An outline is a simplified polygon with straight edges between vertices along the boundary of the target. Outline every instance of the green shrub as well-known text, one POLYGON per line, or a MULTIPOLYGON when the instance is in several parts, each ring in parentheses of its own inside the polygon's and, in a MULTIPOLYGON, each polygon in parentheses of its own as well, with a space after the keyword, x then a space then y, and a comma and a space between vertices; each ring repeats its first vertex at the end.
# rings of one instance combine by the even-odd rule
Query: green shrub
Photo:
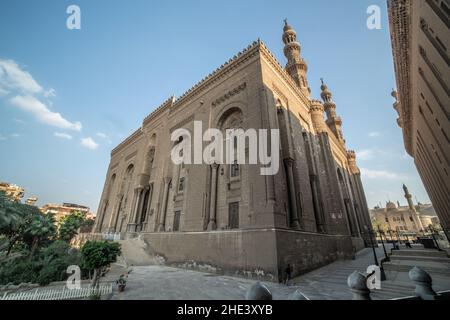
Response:
POLYGON ((79 251, 72 249, 65 241, 55 241, 46 248, 42 248, 40 252, 31 260, 25 255, 15 259, 11 259, 6 263, 0 266, 0 284, 12 283, 17 284, 24 282, 28 282, 37 283, 41 285, 46 285, 55 281, 64 281, 67 277, 66 269, 70 265, 81 265, 81 256, 79 251))
POLYGON ((0 267, 0 284, 5 284, 12 283, 16 285, 23 283, 36 283, 38 275, 40 271, 40 266, 36 265, 36 263, 25 258, 21 257, 22 258, 13 259, 7 262, 7 263, 0 267))
POLYGON ((91 286, 95 289, 97 287, 101 276, 105 268, 117 260, 117 256, 121 254, 121 248, 120 244, 111 242, 103 241, 87 241, 84 245, 81 250, 82 260, 82 266, 88 270, 92 270, 93 274, 91 286))

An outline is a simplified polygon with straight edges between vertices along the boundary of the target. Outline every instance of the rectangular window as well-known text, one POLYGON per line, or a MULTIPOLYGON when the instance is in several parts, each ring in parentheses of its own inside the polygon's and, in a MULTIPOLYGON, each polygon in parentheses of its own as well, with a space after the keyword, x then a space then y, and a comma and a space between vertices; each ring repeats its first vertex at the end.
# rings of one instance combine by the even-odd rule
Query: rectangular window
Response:
POLYGON ((183 192, 184 191, 184 187, 185 179, 183 176, 182 178, 180 178, 179 182, 179 186, 178 190, 179 192, 183 192))
POLYGON ((229 228, 232 229, 238 229, 239 227, 239 202, 229 203, 229 228))
POLYGON ((239 164, 238 165, 237 160, 235 160, 233 164, 230 167, 230 172, 231 170, 230 175, 232 177, 238 177, 240 174, 239 169, 240 171, 239 164))
POLYGON ((180 230, 180 219, 181 213, 180 211, 176 211, 174 215, 173 230, 175 232, 181 231, 180 230))

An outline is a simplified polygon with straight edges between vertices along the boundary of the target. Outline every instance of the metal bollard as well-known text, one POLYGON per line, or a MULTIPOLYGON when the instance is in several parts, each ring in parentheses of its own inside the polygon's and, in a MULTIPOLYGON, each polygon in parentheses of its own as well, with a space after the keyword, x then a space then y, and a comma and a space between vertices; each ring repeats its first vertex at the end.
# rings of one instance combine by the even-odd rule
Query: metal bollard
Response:
POLYGON ((246 294, 246 300, 272 300, 272 294, 268 288, 264 285, 259 282, 258 282, 252 286, 248 291, 246 294))
POLYGON ((353 299, 351 300, 371 300, 370 295, 370 291, 367 286, 367 277, 362 274, 356 271, 355 271, 348 277, 347 282, 348 285, 350 289, 353 294, 353 299))
POLYGON ((415 291, 416 296, 424 300, 436 300, 437 294, 432 288, 432 278, 427 272, 417 266, 409 271, 409 278, 414 282, 416 286, 415 291))

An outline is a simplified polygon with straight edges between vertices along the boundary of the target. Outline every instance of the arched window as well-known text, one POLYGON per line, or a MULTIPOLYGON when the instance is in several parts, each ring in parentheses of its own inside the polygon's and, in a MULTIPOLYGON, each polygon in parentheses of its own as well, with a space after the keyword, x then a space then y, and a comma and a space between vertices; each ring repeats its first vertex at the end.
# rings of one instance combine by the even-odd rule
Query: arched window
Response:
POLYGON ((228 138, 226 134, 227 130, 238 129, 243 129, 243 116, 242 111, 238 108, 231 108, 224 113, 219 121, 219 127, 222 131, 226 140, 225 142, 226 144, 231 142, 231 146, 234 151, 234 158, 230 159, 231 163, 228 170, 230 178, 236 178, 240 176, 240 166, 238 162, 238 146, 239 148, 237 135, 233 135, 233 141, 227 141, 228 138))

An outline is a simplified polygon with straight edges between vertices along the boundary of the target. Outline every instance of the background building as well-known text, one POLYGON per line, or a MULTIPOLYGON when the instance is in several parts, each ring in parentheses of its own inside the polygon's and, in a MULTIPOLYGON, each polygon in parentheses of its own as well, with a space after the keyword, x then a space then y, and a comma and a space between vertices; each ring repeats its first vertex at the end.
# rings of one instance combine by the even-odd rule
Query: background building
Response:
POLYGON ((46 213, 44 214, 50 213, 54 214, 56 222, 58 222, 64 217, 68 215, 72 214, 76 212, 80 212, 86 214, 86 218, 90 219, 94 219, 96 217, 90 212, 90 208, 88 207, 75 204, 67 203, 63 203, 62 205, 56 204, 46 204, 40 208, 41 212, 46 213))
POLYGON ((448 0, 388 0, 389 19, 398 92, 392 94, 396 99, 394 106, 399 115, 398 123, 402 129, 406 151, 413 157, 417 168, 446 234, 450 240, 450 99, 450 54, 450 5, 448 0))
POLYGON ((402 236, 408 236, 415 237, 420 236, 430 231, 429 228, 430 225, 437 230, 441 229, 440 223, 432 205, 430 204, 420 204, 414 205, 412 201, 412 197, 406 186, 404 186, 405 196, 408 202, 408 206, 401 206, 399 202, 396 204, 392 202, 387 202, 385 208, 377 207, 371 210, 370 211, 373 226, 377 232, 379 228, 386 233, 386 237, 390 237, 392 231, 397 232, 402 236))
POLYGON ((113 150, 98 211, 95 231, 120 233, 125 237, 134 237, 140 234, 150 245, 156 253, 165 257, 168 263, 191 261, 215 266, 220 270, 249 274, 256 272, 276 281, 289 262, 297 275, 342 257, 349 257, 369 243, 371 223, 355 152, 347 149, 340 118, 331 91, 324 82, 321 87, 321 101, 312 98, 307 76, 308 65, 301 55, 301 47, 294 30, 286 21, 282 37, 287 64, 284 69, 261 40, 256 41, 212 73, 179 98, 170 98, 143 120, 142 126, 113 150), (181 128, 194 132, 194 121, 202 121, 203 128, 232 129, 278 129, 280 133, 280 170, 276 175, 262 176, 259 165, 193 164, 175 165, 170 157, 173 144, 170 139, 172 131, 181 128))
POLYGON ((31 197, 27 199, 26 202, 27 205, 35 206, 36 203, 38 199, 37 197, 31 197))
POLYGON ((11 200, 20 202, 23 197, 25 192, 23 188, 16 185, 5 182, 0 182, 0 191, 1 191, 5 192, 6 196, 10 198, 11 200))

